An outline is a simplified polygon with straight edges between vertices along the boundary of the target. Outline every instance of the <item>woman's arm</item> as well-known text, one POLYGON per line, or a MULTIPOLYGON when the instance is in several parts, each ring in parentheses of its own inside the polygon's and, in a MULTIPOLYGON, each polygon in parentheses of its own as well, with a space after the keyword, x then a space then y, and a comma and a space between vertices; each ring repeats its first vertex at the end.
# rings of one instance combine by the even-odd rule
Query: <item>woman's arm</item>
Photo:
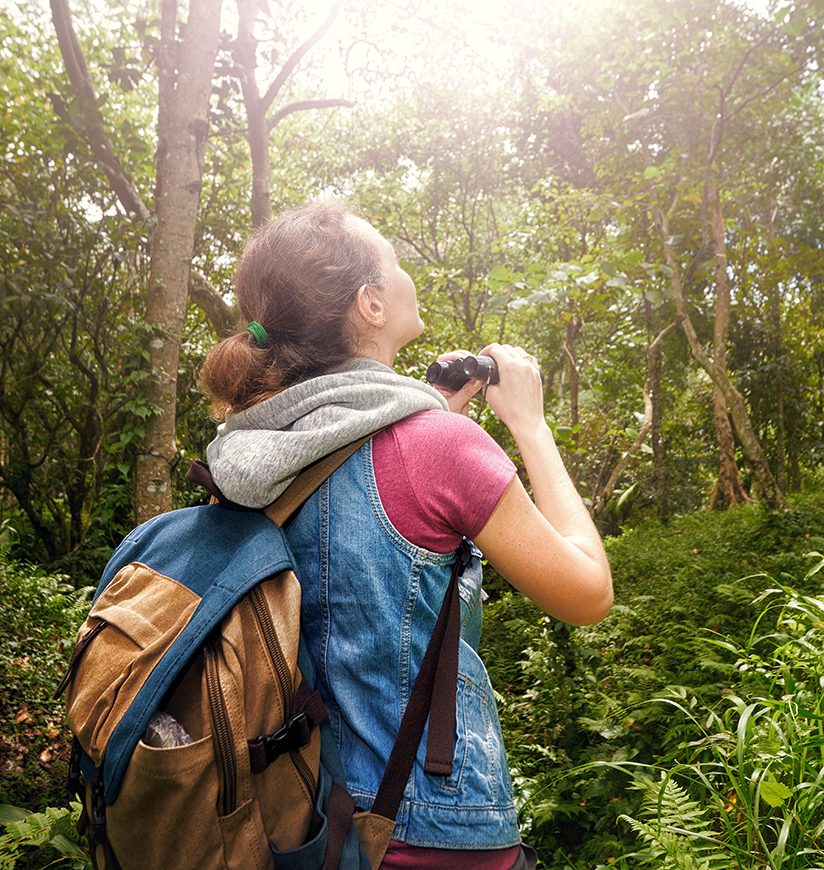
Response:
POLYGON ((517 477, 512 481, 475 541, 498 572, 546 612, 572 624, 589 624, 602 620, 612 605, 612 585, 611 574, 600 536, 567 473, 544 417, 541 379, 536 361, 521 349, 494 344, 481 351, 496 358, 501 383, 487 388, 486 400, 511 432, 522 455, 535 499, 534 504, 517 477))

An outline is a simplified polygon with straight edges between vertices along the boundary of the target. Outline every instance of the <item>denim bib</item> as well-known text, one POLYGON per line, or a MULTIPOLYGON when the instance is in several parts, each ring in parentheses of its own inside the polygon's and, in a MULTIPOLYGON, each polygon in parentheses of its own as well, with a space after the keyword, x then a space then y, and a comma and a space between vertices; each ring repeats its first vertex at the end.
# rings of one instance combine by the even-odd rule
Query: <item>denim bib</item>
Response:
MULTIPOLYGON (((317 666, 318 685, 326 705, 347 773, 347 786, 361 808, 371 808, 417 674, 438 615, 454 561, 454 554, 439 554, 409 543, 391 524, 379 500, 370 441, 354 454, 307 502, 285 530, 297 564, 303 592, 302 633, 317 666)), ((426 731, 398 815, 394 838, 414 845, 461 849, 493 849, 515 845, 520 841, 510 779, 495 701, 486 670, 477 653, 481 624, 481 555, 475 548, 473 562, 460 579, 461 620, 453 771, 449 777, 424 774, 426 731)))

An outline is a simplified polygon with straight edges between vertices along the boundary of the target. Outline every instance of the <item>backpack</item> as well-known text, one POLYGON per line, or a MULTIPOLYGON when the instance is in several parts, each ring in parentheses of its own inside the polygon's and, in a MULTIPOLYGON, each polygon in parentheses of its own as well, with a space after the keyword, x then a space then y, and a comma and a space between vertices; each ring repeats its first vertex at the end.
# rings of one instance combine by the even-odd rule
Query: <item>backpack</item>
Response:
POLYGON ((160 514, 130 532, 108 562, 56 696, 67 690, 67 720, 74 737, 68 788, 82 800, 81 829, 85 829, 94 868, 199 868, 311 870, 377 870, 386 849, 428 716, 426 771, 448 776, 452 765, 460 610, 457 579, 471 558, 466 541, 459 549, 448 590, 372 809, 360 811, 345 787, 345 775, 325 707, 316 689, 313 664, 300 638, 300 587, 282 524, 370 435, 304 469, 276 502, 264 511, 242 508, 225 500, 200 462, 187 475, 212 489, 212 503, 160 514))

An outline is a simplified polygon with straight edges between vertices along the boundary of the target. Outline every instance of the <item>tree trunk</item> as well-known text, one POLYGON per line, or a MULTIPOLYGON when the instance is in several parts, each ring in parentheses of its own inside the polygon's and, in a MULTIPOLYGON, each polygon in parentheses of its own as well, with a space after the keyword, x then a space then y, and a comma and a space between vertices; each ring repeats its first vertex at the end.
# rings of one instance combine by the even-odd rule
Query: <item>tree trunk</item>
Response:
POLYGON ((606 483, 599 489, 593 502, 593 514, 601 509, 610 498, 624 471, 628 466, 633 456, 635 456, 653 428, 654 422, 654 393, 657 389, 657 384, 660 379, 660 357, 663 340, 679 325, 678 318, 657 335, 647 348, 647 377, 643 388, 644 414, 643 422, 636 437, 631 445, 623 454, 612 470, 606 483))
POLYGON ((726 370, 706 354, 702 347, 688 312, 685 290, 671 242, 667 216, 659 209, 655 209, 658 221, 674 296, 684 332, 689 344, 692 356, 711 378, 721 391, 744 453, 751 465, 762 499, 772 509, 786 507, 786 499, 770 469, 761 443, 753 429, 743 397, 733 384, 726 370))
POLYGON ((239 27, 233 55, 238 66, 243 100, 247 118, 247 138, 250 150, 253 177, 252 182, 251 209, 253 227, 257 227, 269 221, 272 216, 270 175, 271 169, 268 134, 285 117, 295 112, 311 109, 354 105, 351 101, 334 98, 296 101, 280 108, 269 118, 268 113, 294 70, 303 58, 331 27, 341 8, 342 0, 335 0, 321 26, 291 54, 263 95, 260 91, 256 77, 258 43, 254 33, 254 24, 261 5, 253 0, 237 0, 239 27))
MULTIPOLYGON (((727 355, 726 350, 731 304, 729 277, 727 268, 726 240, 722 207, 715 177, 715 169, 708 167, 705 188, 705 203, 710 213, 711 238, 714 255, 714 270, 716 293, 713 339, 713 360, 721 370, 727 371, 727 355)), ((719 454, 719 469, 709 506, 711 510, 724 510, 750 500, 743 487, 735 457, 735 445, 724 394, 719 385, 713 384, 713 417, 719 454)))
MULTIPOLYGON (((661 436, 661 380, 663 351, 662 344, 653 342, 648 354, 648 386, 651 408, 651 420, 650 437, 653 454, 653 485, 657 512, 660 519, 665 520, 669 514, 667 485, 664 448, 661 436)), ((658 330, 660 322, 656 316, 651 303, 645 299, 645 316, 649 333, 654 335, 658 330)))
MULTIPOLYGON (((567 313, 568 317, 566 327, 565 350, 569 368, 569 383, 570 425, 573 429, 571 438, 574 448, 578 445, 578 432, 576 428, 579 422, 579 374, 576 357, 576 341, 580 324, 573 300, 569 299, 567 303, 567 313)), ((580 473, 578 451, 574 452, 568 465, 571 479, 577 485, 580 473)))
POLYGON ((239 77, 247 122, 247 140, 249 145, 252 168, 251 214, 253 227, 258 227, 271 219, 270 160, 266 111, 267 107, 260 95, 256 79, 257 53, 257 43, 253 31, 255 17, 258 9, 257 4, 246 0, 238 0, 237 4, 239 20, 238 36, 234 56, 240 71, 239 77))
POLYGON ((175 29, 167 17, 176 13, 176 4, 165 2, 161 10, 167 19, 160 21, 167 67, 161 67, 156 192, 156 223, 150 245, 151 265, 145 319, 149 332, 149 374, 145 394, 155 413, 148 419, 143 450, 136 463, 135 502, 138 523, 172 507, 172 471, 178 458, 175 432, 177 376, 203 170, 203 155, 208 127, 208 114, 213 70, 218 41, 221 0, 202 0, 192 5, 182 41, 173 43, 175 29), (171 82, 172 63, 176 60, 176 75, 171 82))

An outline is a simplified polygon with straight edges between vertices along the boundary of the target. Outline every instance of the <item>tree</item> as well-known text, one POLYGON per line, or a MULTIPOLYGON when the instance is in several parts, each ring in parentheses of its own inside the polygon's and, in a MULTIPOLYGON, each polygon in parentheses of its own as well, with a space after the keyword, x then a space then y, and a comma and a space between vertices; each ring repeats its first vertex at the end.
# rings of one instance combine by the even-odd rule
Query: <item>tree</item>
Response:
MULTIPOLYGON (((124 209, 132 218, 151 227, 149 257, 151 265, 146 300, 149 376, 144 383, 145 398, 154 411, 147 423, 144 448, 137 460, 135 479, 135 504, 138 522, 172 507, 172 472, 179 458, 176 437, 176 389, 182 331, 189 291, 221 332, 234 320, 233 313, 204 276, 191 270, 204 165, 204 150, 209 132, 210 101, 218 48, 221 0, 190 4, 187 22, 179 24, 177 0, 165 0, 161 5, 160 32, 155 51, 158 75, 157 146, 154 200, 148 206, 122 167, 109 137, 89 71, 73 26, 67 0, 51 0, 52 15, 65 66, 76 97, 75 127, 89 145, 90 155, 103 170, 124 209)), ((249 125, 248 134, 253 168, 252 213, 256 225, 270 217, 268 134, 278 121, 295 111, 332 105, 352 104, 339 100, 293 102, 282 107, 269 119, 267 113, 300 60, 327 31, 341 4, 335 4, 323 25, 289 57, 263 96, 258 92, 255 76, 256 43, 253 36, 254 13, 251 4, 239 2, 240 30, 235 50, 249 125)))

